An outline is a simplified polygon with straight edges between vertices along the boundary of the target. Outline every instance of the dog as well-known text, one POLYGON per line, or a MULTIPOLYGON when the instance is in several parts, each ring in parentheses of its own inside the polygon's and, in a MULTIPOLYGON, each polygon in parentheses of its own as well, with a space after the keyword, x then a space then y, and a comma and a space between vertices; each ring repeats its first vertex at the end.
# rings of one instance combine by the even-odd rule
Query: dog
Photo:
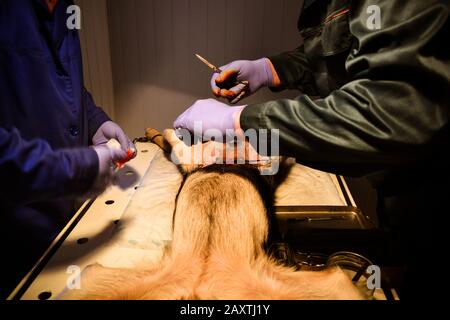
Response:
MULTIPOLYGON (((264 193, 273 193, 276 183, 261 176, 257 166, 245 164, 241 165, 219 164, 202 165, 185 163, 180 165, 186 177, 177 199, 173 223, 173 239, 160 263, 141 269, 122 269, 106 268, 97 264, 88 267, 82 272, 81 289, 69 291, 61 299, 130 299, 134 300, 145 299, 165 300, 170 299, 190 299, 261 300, 316 299, 334 300, 341 299, 365 299, 349 278, 341 269, 334 268, 323 271, 295 271, 294 268, 285 266, 268 255, 264 249, 269 235, 271 197, 264 193)), ((163 137, 174 148, 179 145, 180 141, 172 130, 166 130, 163 137)), ((183 145, 184 151, 190 147, 183 145)))

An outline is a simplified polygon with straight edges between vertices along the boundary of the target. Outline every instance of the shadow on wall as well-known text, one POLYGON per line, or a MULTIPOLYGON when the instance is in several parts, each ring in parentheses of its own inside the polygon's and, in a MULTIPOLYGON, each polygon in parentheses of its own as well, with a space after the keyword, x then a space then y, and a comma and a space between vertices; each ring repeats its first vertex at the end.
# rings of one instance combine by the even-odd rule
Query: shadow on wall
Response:
MULTIPOLYGON (((112 69, 114 86, 115 120, 133 137, 142 135, 145 127, 151 126, 160 130, 170 127, 177 116, 198 99, 213 97, 210 88, 211 70, 194 58, 194 53, 199 53, 218 66, 237 59, 254 59, 279 53, 297 47, 301 41, 296 27, 302 1, 294 0, 249 0, 245 1, 229 0, 107 0, 112 69)), ((271 99, 296 96, 298 92, 288 92, 276 95, 268 90, 263 90, 256 95, 244 101, 246 103, 260 102, 271 99)))

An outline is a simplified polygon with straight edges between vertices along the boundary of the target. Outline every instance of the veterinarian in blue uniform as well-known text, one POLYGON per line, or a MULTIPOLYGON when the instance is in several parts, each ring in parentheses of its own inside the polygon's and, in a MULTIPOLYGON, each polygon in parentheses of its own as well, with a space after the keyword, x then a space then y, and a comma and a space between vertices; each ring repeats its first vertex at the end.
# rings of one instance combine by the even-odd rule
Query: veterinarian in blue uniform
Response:
POLYGON ((0 296, 5 297, 31 268, 58 233, 76 211, 76 205, 85 195, 99 193, 107 186, 112 174, 112 163, 126 158, 126 150, 133 147, 128 137, 94 102, 91 96, 85 89, 83 83, 81 50, 77 30, 69 30, 65 24, 69 16, 66 12, 67 6, 74 4, 68 0, 0 0, 0 228, 2 271, 0 278, 0 296), (113 137, 121 143, 122 150, 110 149, 105 143, 113 137))
POLYGON ((295 157, 299 162, 321 170, 352 176, 367 176, 378 191, 378 212, 383 226, 389 235, 388 248, 391 263, 405 266, 405 279, 401 297, 424 299, 436 297, 433 290, 440 279, 433 277, 434 266, 442 264, 437 248, 448 241, 438 238, 446 234, 444 218, 449 212, 448 197, 450 193, 450 44, 450 5, 448 0, 399 1, 306 0, 297 26, 305 41, 297 49, 271 57, 252 61, 242 60, 232 62, 220 68, 224 72, 213 76, 211 83, 214 95, 234 100, 243 89, 246 97, 264 86, 274 90, 295 89, 303 93, 294 99, 285 99, 231 107, 215 99, 199 100, 175 120, 174 127, 192 130, 195 121, 203 121, 203 130, 220 129, 225 134, 226 129, 279 129, 281 154, 295 157), (236 82, 249 80, 249 89, 236 82))

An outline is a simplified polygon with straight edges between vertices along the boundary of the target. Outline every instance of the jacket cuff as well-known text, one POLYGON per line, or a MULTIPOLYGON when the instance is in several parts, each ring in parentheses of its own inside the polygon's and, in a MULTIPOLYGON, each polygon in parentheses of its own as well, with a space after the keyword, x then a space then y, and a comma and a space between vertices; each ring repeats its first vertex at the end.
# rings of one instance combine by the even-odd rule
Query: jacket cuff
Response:
POLYGON ((273 92, 279 92, 285 90, 289 87, 290 83, 286 73, 284 69, 285 69, 286 62, 287 56, 286 58, 284 54, 278 54, 280 55, 270 57, 268 58, 271 62, 275 70, 276 71, 280 81, 280 85, 277 87, 269 87, 269 89, 273 92))
POLYGON ((279 78, 280 82, 279 87, 274 87, 270 88, 271 91, 278 92, 288 89, 292 89, 299 90, 303 93, 313 96, 319 96, 313 75, 306 61, 304 61, 291 52, 286 52, 269 58, 279 78))
MULTIPOLYGON (((253 105, 249 105, 241 111, 240 120, 240 124, 241 128, 244 132, 249 129, 253 129, 257 130, 264 129, 269 129, 269 126, 267 122, 266 111, 268 107, 267 102, 262 104, 253 105)), ((257 141, 253 141, 256 139, 250 139, 249 141, 253 148, 262 156, 270 156, 271 152, 268 147, 271 146, 271 134, 270 129, 267 135, 258 135, 257 141), (266 148, 260 149, 260 146, 267 146, 266 148)))
POLYGON ((260 104, 256 105, 249 105, 245 107, 242 111, 240 115, 240 119, 239 120, 241 129, 244 131, 248 129, 267 129, 267 127, 264 114, 265 114, 265 108, 264 104, 260 104))

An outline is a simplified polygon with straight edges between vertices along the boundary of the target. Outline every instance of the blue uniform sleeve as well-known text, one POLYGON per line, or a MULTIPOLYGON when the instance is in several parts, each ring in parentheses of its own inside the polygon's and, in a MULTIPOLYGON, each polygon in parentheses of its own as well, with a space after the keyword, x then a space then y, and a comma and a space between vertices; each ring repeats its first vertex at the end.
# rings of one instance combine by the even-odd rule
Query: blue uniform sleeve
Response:
POLYGON ((42 200, 78 197, 86 193, 92 185, 98 172, 98 158, 94 150, 90 148, 81 148, 53 150, 45 140, 39 139, 28 141, 24 140, 17 129, 7 130, 0 127, 0 182, 0 191, 2 200, 14 206, 42 200))
POLYGON ((93 137, 100 126, 105 122, 111 120, 107 114, 99 107, 95 103, 91 94, 83 87, 83 96, 84 104, 87 110, 88 122, 89 141, 91 142, 93 137))

